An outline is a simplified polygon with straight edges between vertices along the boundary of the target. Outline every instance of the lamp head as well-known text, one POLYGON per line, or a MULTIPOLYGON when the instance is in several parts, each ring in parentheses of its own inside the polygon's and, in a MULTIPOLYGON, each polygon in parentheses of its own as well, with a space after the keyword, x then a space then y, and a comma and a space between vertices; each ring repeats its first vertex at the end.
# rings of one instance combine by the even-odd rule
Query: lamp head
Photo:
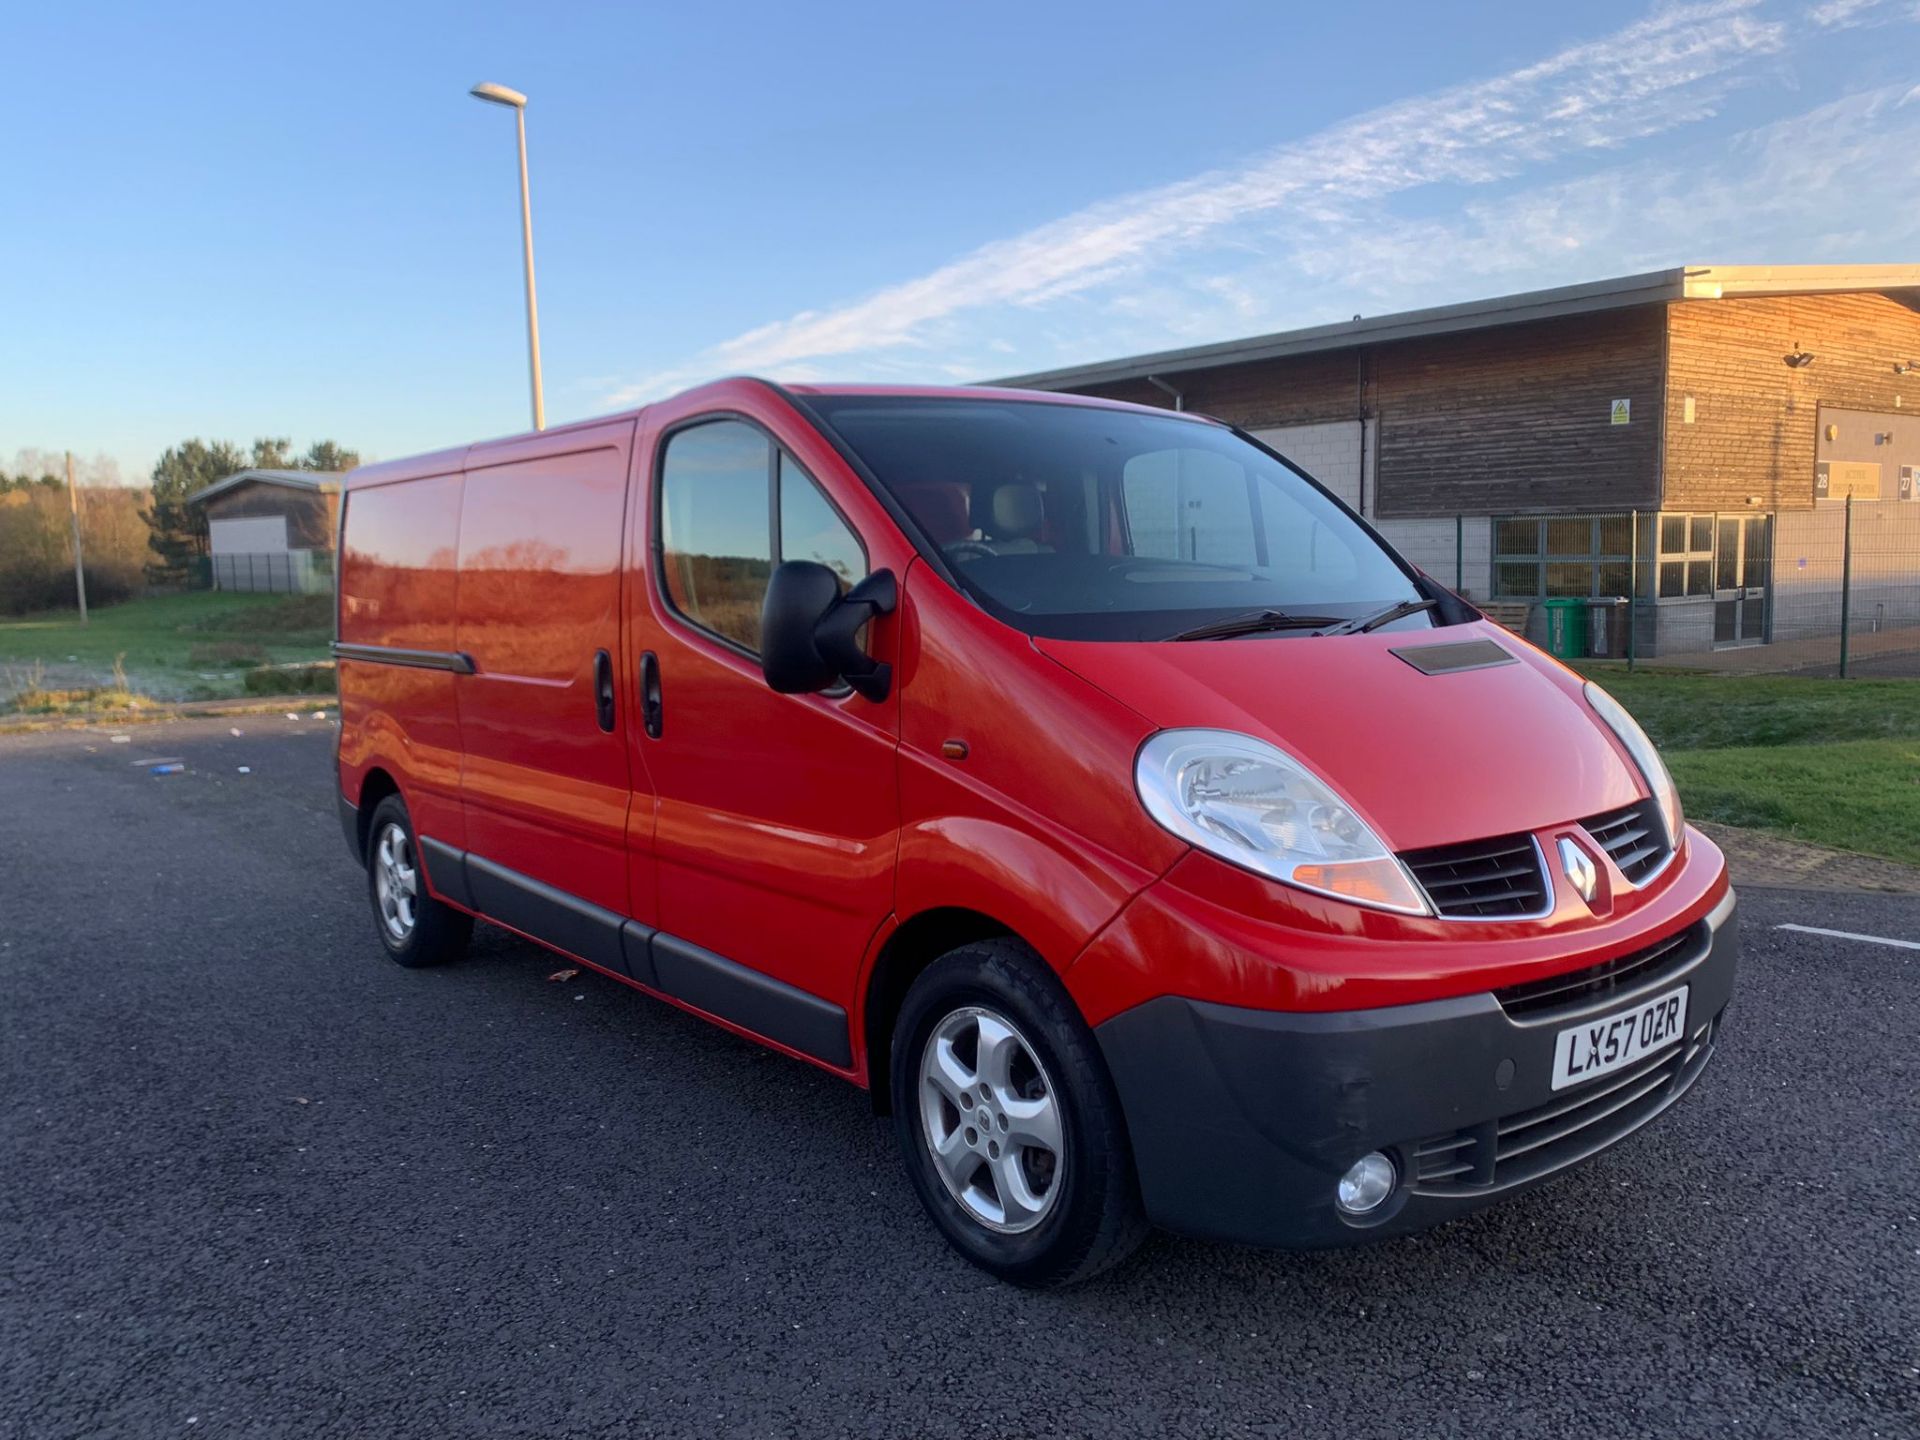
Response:
POLYGON ((520 109, 524 108, 528 98, 523 94, 504 86, 492 83, 480 83, 471 88, 470 94, 479 99, 520 109))

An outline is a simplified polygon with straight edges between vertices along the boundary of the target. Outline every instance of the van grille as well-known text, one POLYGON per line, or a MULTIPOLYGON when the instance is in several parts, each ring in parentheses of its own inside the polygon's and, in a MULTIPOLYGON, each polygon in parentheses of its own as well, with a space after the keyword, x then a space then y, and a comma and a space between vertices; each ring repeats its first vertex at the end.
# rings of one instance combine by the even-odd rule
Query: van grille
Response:
POLYGON ((1533 1109, 1429 1139, 1413 1147, 1414 1192, 1445 1197, 1528 1182, 1578 1162, 1627 1135, 1660 1113, 1689 1088, 1713 1053, 1715 1021, 1709 1020, 1692 1031, 1685 1041, 1592 1084, 1564 1093, 1533 1109))
POLYGON ((1507 1015, 1515 1020, 1538 1021, 1583 1010, 1623 992, 1655 985, 1665 973, 1676 970, 1695 959, 1703 950, 1708 926, 1702 921, 1646 948, 1597 965, 1497 989, 1493 993, 1507 1015))
POLYGON ((1626 808, 1590 818, 1582 822, 1589 835, 1605 850, 1629 882, 1638 885, 1661 867, 1668 857, 1669 848, 1656 800, 1647 800, 1626 808))
POLYGON ((1498 918, 1540 915, 1550 908, 1551 894, 1537 845, 1531 835, 1520 834, 1402 853, 1401 857, 1439 914, 1456 918, 1498 918))

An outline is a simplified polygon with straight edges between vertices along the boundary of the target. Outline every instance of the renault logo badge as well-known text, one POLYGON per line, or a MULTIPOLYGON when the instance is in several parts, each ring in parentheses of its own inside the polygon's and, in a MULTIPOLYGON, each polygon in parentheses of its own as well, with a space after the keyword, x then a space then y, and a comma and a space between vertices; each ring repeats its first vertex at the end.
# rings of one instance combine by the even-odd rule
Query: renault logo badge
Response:
POLYGON ((1594 899, 1598 882, 1598 874, 1595 866, 1588 854, 1570 839, 1564 837, 1559 839, 1557 847, 1563 873, 1584 901, 1590 902, 1594 899))

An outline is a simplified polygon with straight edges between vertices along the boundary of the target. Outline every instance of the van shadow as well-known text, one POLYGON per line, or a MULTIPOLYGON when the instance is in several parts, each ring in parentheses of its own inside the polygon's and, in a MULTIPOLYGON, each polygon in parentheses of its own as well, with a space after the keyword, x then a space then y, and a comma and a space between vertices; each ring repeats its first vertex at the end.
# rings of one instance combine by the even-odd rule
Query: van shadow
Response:
POLYGON ((1338 1250, 1289 1252, 1193 1240, 1155 1232, 1132 1259, 1081 1287, 1045 1294, 1015 1290, 978 1271, 950 1250, 925 1216, 903 1171, 891 1121, 873 1117, 865 1094, 826 1072, 768 1049, 584 967, 564 983, 544 984, 547 975, 576 968, 571 961, 493 926, 481 925, 468 960, 443 972, 449 980, 505 991, 516 1012, 562 1010, 571 1093, 592 1102, 605 1123, 603 1154, 581 1155, 555 1144, 539 1158, 560 1180, 600 1189, 635 1181, 675 1194, 697 1186, 706 1198, 693 1229, 706 1244, 729 1245, 743 1232, 781 1249, 815 1253, 825 1244, 849 1252, 849 1271, 881 1271, 913 1290, 976 1297, 1003 1294, 1063 1315, 1097 1313, 1125 1333, 1131 1314, 1153 1314, 1155 1326, 1183 1316, 1210 1328, 1227 1312, 1261 1316, 1266 1325, 1315 1323, 1332 1312, 1352 1317, 1414 1312, 1446 1325, 1462 1303, 1531 1305, 1580 1282, 1593 1258, 1646 1231, 1649 1192, 1625 1178, 1651 1158, 1632 1153, 1647 1137, 1539 1189, 1425 1233, 1338 1250), (605 1153, 622 1157, 610 1171, 605 1153))

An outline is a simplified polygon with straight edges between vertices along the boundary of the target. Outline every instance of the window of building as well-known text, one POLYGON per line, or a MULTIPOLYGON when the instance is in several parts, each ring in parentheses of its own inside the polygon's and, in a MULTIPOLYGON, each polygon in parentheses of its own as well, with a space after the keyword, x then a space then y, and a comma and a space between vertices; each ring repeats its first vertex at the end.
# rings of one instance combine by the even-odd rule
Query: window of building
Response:
POLYGON ((720 420, 694 425, 669 437, 661 467, 659 487, 660 560, 663 585, 673 608, 696 625, 748 651, 759 652, 762 605, 773 568, 784 558, 816 560, 836 572, 844 589, 867 573, 866 556, 854 532, 807 473, 760 429, 742 421, 720 420))
POLYGON ((1499 517, 1494 522, 1494 595, 1499 598, 1623 596, 1629 594, 1633 557, 1633 523, 1627 514, 1595 516, 1499 517))
POLYGON ((1695 515, 1665 514, 1659 520, 1660 553, 1658 563, 1658 596, 1664 599, 1712 595, 1714 587, 1716 557, 1714 516, 1710 514, 1695 515))

